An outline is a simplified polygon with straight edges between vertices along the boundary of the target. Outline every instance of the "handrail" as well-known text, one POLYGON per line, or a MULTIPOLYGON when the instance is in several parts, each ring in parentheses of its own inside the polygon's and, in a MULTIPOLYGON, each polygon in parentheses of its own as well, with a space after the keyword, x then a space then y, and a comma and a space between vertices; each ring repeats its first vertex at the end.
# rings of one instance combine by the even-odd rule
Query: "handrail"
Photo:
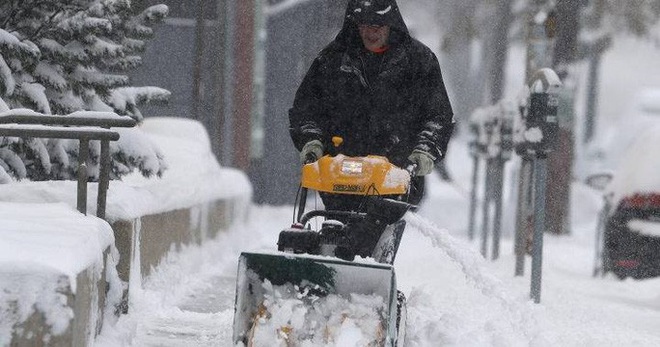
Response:
MULTIPOLYGON (((23 114, 16 114, 11 112, 0 113, 0 124, 7 124, 11 123, 22 124, 59 125, 82 126, 91 126, 107 128, 114 127, 134 127, 137 123, 134 119, 125 116, 109 117, 89 117, 74 115, 79 112, 71 114, 74 116, 58 116, 27 113, 23 114)), ((109 113, 103 112, 98 115, 104 115, 109 113)))
POLYGON ((89 141, 96 140, 101 141, 100 166, 97 201, 97 217, 105 219, 107 192, 109 185, 110 161, 109 141, 117 141, 120 137, 119 133, 105 128, 118 127, 134 127, 138 123, 130 117, 125 117, 109 112, 75 112, 67 116, 61 116, 45 115, 27 110, 13 110, 8 112, 0 113, 0 136, 9 137, 75 139, 79 140, 79 158, 77 186, 77 210, 87 215, 87 162, 89 154, 89 141))
POLYGON ((51 138, 66 139, 77 139, 100 140, 117 141, 119 138, 119 133, 107 129, 83 128, 46 126, 37 128, 28 126, 0 124, 0 136, 11 137, 51 138))

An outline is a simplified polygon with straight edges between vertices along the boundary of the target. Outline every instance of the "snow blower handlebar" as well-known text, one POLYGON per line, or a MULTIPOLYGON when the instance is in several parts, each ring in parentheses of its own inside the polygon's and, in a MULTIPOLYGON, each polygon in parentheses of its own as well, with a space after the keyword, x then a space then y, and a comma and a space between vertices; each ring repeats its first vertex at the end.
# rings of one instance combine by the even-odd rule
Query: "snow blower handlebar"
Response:
POLYGON ((334 219, 338 218, 342 219, 349 218, 347 219, 360 220, 366 218, 366 213, 362 213, 349 211, 327 210, 313 210, 304 214, 299 220, 300 224, 304 225, 308 222, 315 217, 322 217, 334 219))
POLYGON ((318 160, 319 159, 316 155, 316 154, 310 152, 306 155, 304 160, 304 164, 309 164, 314 162, 318 160))
POLYGON ((406 167, 406 171, 410 174, 411 177, 415 177, 417 173, 418 169, 418 164, 414 163, 412 163, 406 167))

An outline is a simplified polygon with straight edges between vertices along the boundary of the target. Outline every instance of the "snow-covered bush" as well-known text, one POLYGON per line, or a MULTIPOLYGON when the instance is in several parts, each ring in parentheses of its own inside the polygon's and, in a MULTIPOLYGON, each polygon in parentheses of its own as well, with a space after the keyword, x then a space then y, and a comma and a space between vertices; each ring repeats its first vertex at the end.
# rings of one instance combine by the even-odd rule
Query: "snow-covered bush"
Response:
MULTIPOLYGON (((164 5, 155 5, 137 14, 131 6, 131 0, 11 0, 0 2, 0 113, 19 108, 32 110, 44 114, 66 115, 80 110, 113 112, 142 120, 138 106, 152 102, 164 102, 171 96, 169 91, 155 87, 133 87, 124 72, 141 65, 140 52, 144 49, 145 41, 153 35, 152 26, 167 16, 168 8, 164 5)), ((33 180, 64 179, 74 178, 77 154, 76 141, 0 138, 0 183, 6 182, 8 176, 17 179, 27 178, 33 180)), ((160 175, 165 167, 159 151, 148 141, 136 140, 141 134, 138 130, 122 131, 122 138, 111 146, 111 154, 114 160, 113 178, 117 178, 137 168, 146 176, 160 175)), ((99 159, 92 146, 91 158, 95 163, 99 159)), ((94 180, 96 170, 92 169, 89 176, 94 180)))

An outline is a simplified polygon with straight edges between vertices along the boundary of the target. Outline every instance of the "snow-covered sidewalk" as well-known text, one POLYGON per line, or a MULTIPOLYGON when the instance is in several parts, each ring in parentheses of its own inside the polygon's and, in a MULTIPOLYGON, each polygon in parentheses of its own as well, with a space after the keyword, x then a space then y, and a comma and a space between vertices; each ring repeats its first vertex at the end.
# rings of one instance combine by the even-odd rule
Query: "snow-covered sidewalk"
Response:
MULTIPOLYGON (((477 244, 470 244, 465 238, 465 228, 460 226, 465 219, 467 204, 463 198, 462 179, 451 185, 431 176, 427 198, 419 215, 407 215, 408 225, 396 263, 398 284, 409 298, 407 346, 620 346, 625 345, 660 346, 660 280, 634 281, 619 281, 612 277, 592 278, 594 214, 600 202, 598 195, 583 186, 575 187, 574 234, 566 237, 547 236, 545 244, 542 303, 536 306, 529 299, 529 258, 525 277, 513 277, 514 261, 510 239, 502 242, 502 257, 496 262, 485 261, 477 251, 477 244), (445 226, 453 227, 452 232, 445 230, 445 226)), ((252 206, 249 224, 235 226, 204 247, 191 247, 172 257, 145 283, 141 291, 131 298, 131 311, 114 325, 107 324, 95 346, 230 346, 236 264, 240 250, 274 250, 279 229, 291 223, 292 207, 252 206)), ((469 177, 456 172, 456 177, 469 177)))

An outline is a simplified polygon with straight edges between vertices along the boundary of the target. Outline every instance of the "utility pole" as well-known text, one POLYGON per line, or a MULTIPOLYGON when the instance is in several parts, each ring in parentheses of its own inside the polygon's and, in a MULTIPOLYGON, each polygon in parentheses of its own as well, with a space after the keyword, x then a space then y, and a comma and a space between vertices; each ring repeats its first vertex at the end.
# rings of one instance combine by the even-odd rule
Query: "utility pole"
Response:
POLYGON ((596 123, 596 114, 598 102, 598 90, 600 70, 600 62, 602 54, 611 44, 611 40, 610 36, 599 32, 604 8, 604 4, 602 0, 591 0, 585 14, 586 29, 598 35, 587 35, 593 39, 589 42, 584 42, 585 50, 584 54, 589 58, 589 71, 588 78, 586 115, 584 126, 583 143, 586 144, 590 142, 595 135, 596 123))
MULTIPOLYGON (((477 34, 477 30, 473 14, 476 10, 475 0, 450 0, 439 7, 438 17, 443 18, 448 25, 447 31, 443 35, 440 45, 443 57, 439 57, 444 62, 443 73, 446 83, 453 86, 454 110, 458 124, 466 123, 475 107, 481 106, 482 99, 480 92, 475 92, 476 78, 470 66, 475 64, 472 52, 473 42, 477 34)), ((482 85, 482 79, 478 83, 482 85)))
POLYGON ((510 24, 512 21, 511 6, 512 0, 499 0, 496 5, 495 16, 495 25, 489 41, 489 58, 487 59, 488 69, 487 78, 489 91, 488 95, 490 104, 496 104, 502 98, 502 94, 504 83, 504 66, 506 61, 508 48, 508 36, 510 24))
POLYGON ((556 150, 549 154, 548 159, 547 201, 546 199, 547 210, 546 231, 555 234, 570 234, 570 197, 573 167, 574 139, 574 116, 575 84, 568 67, 578 59, 578 36, 580 29, 580 15, 582 2, 573 0, 556 0, 556 37, 553 58, 552 67, 564 83, 559 100, 559 109, 558 113, 559 125, 558 142, 556 150))
POLYGON ((192 118, 199 121, 201 119, 202 87, 203 89, 202 80, 203 58, 204 49, 205 21, 205 2, 208 0, 197 0, 196 26, 195 37, 195 53, 193 63, 193 76, 192 97, 193 101, 192 118))
POLYGON ((232 122, 232 104, 233 86, 232 82, 233 78, 233 67, 234 57, 232 48, 232 44, 234 36, 234 23, 233 19, 234 9, 234 0, 217 0, 216 4, 218 13, 217 18, 218 18, 216 30, 217 46, 217 59, 214 59, 216 92, 215 98, 215 114, 211 122, 213 125, 213 135, 211 140, 213 151, 223 165, 228 166, 232 164, 232 155, 233 149, 231 132, 232 122))

